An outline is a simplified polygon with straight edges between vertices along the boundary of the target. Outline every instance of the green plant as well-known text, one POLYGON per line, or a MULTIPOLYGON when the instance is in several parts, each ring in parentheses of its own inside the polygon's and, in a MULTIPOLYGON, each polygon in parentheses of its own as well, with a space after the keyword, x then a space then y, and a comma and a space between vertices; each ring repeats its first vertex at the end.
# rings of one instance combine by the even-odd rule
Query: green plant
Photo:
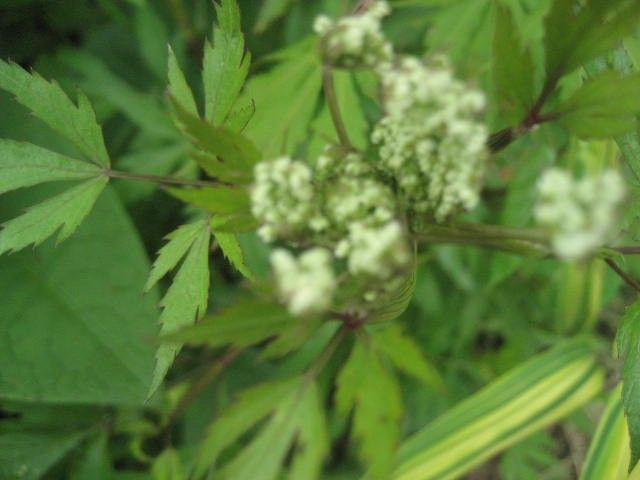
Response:
POLYGON ((507 0, 315 2, 222 0, 214 5, 216 21, 208 41, 200 2, 104 2, 106 27, 82 49, 64 49, 41 60, 41 67, 60 76, 60 84, 7 61, 0 61, 0 88, 11 94, 0 130, 0 220, 0 255, 0 284, 6 298, 0 307, 0 413, 0 478, 115 478, 328 479, 351 478, 415 480, 460 478, 489 461, 485 478, 633 479, 640 475, 640 409, 635 388, 638 369, 637 238, 640 88, 640 4, 630 0, 546 1, 507 0), (108 46, 131 46, 131 34, 140 46, 136 65, 108 46), (608 390, 610 399, 596 428, 593 413, 608 390), (624 304, 615 350, 609 349, 624 304), (148 274, 147 250, 158 252, 148 274), (247 45, 259 53, 253 64, 247 45))

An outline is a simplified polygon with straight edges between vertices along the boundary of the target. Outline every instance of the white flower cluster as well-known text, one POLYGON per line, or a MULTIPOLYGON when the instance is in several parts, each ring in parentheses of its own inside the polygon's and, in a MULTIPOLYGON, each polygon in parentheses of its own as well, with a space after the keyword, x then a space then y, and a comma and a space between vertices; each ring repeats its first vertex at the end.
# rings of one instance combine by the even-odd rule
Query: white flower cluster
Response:
POLYGON ((400 60, 396 66, 389 65, 379 70, 379 74, 383 92, 383 103, 385 115, 374 128, 371 141, 379 145, 380 167, 395 181, 408 208, 418 213, 431 213, 437 221, 442 221, 459 210, 469 210, 477 204, 487 155, 486 142, 488 133, 484 125, 476 119, 486 105, 482 93, 455 79, 450 69, 443 65, 428 65, 416 58, 407 57, 400 60))
MULTIPOLYGON (((252 207, 254 214, 262 224, 259 233, 265 241, 282 240, 297 243, 323 245, 331 249, 336 258, 345 258, 348 272, 369 286, 366 293, 385 290, 385 285, 395 276, 401 275, 411 260, 410 252, 404 228, 397 218, 396 200, 392 190, 377 178, 375 170, 359 155, 329 148, 319 157, 314 170, 302 162, 285 158, 260 163, 256 168, 256 179, 252 194, 252 207), (295 182, 291 177, 294 173, 297 177, 295 182)), ((303 281, 284 285, 281 281, 280 291, 292 306, 296 284, 303 292, 306 288, 303 281)), ((286 260, 283 253, 279 253, 274 259, 279 262, 277 277, 294 263, 286 260)), ((301 297, 306 298, 308 294, 300 292, 301 297)))
POLYGON ((598 176, 588 176, 581 179, 574 179, 568 171, 552 167, 541 176, 537 186, 538 198, 534 213, 537 222, 551 232, 553 249, 559 257, 569 260, 578 260, 584 258, 606 243, 615 231, 617 212, 625 196, 624 182, 620 174, 613 170, 606 170, 598 176))
POLYGON ((330 252, 321 248, 315 248, 304 251, 297 260, 288 250, 278 249, 272 252, 270 259, 275 276, 278 291, 282 299, 287 305, 291 314, 298 316, 307 316, 323 313, 330 308, 332 301, 336 283, 331 264, 332 260, 330 252))
POLYGON ((390 13, 390 7, 386 1, 376 1, 369 6, 365 12, 341 18, 334 22, 329 17, 322 15, 316 18, 314 25, 315 32, 320 36, 321 48, 323 59, 327 64, 337 67, 351 68, 374 67, 382 63, 390 61, 392 56, 392 48, 382 32, 380 23, 382 18, 390 13))
POLYGON ((288 157, 282 157, 272 161, 259 163, 255 169, 255 185, 252 191, 252 214, 262 223, 259 232, 263 239, 270 241, 280 237, 294 237, 304 234, 313 208, 314 187, 312 181, 312 171, 307 165, 301 162, 294 161, 288 157))

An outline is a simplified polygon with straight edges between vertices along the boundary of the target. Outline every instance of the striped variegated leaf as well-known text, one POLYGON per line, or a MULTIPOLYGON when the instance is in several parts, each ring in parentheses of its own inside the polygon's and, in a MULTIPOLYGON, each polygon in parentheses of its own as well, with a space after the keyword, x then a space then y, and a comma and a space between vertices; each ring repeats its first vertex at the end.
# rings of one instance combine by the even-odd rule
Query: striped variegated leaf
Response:
POLYGON ((580 340, 567 342, 535 357, 504 375, 491 384, 447 412, 408 439, 400 448, 397 466, 393 476, 393 480, 452 480, 460 477, 495 454, 516 443, 532 433, 548 426, 584 404, 601 390, 603 383, 603 373, 597 365, 589 342, 580 340))
POLYGON ((629 438, 621 397, 621 386, 618 386, 611 394, 606 408, 599 422, 597 430, 589 449, 586 460, 581 472, 580 480, 627 480, 630 457, 629 438))

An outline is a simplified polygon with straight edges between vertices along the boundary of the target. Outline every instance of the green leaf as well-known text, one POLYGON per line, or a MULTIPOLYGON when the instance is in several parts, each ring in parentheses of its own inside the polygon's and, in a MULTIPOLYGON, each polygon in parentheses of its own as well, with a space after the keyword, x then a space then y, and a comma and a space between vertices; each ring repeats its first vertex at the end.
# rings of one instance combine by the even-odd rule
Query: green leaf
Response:
POLYGON ((393 324, 385 328, 372 333, 372 342, 375 349, 386 356, 396 368, 404 373, 414 377, 428 385, 440 391, 445 391, 444 382, 436 368, 426 360, 420 349, 412 337, 405 335, 399 325, 393 324))
POLYGON ((154 263, 145 287, 146 291, 150 290, 156 283, 177 265, 200 235, 203 229, 203 222, 192 222, 194 223, 185 224, 169 234, 165 238, 169 241, 159 250, 157 258, 154 263))
POLYGON ((151 476, 153 480, 186 480, 187 478, 179 456, 175 449, 169 448, 161 453, 154 461, 151 470, 151 476))
POLYGON ((244 37, 241 31, 240 11, 235 0, 221 0, 220 4, 215 4, 217 16, 217 25, 213 29, 213 45, 206 41, 204 49, 203 76, 205 96, 205 116, 207 121, 215 125, 219 125, 223 123, 234 104, 247 76, 250 63, 250 54, 245 52, 244 37))
POLYGON ((396 480, 452 480, 460 477, 497 453, 536 431, 543 429, 584 404, 601 390, 603 383, 603 373, 597 366, 591 343, 577 340, 561 344, 515 368, 448 411, 409 438, 400 448, 397 466, 392 478, 396 480))
POLYGON ((493 78, 494 86, 500 108, 503 114, 507 115, 511 121, 516 122, 521 120, 534 102, 534 66, 531 51, 525 46, 512 16, 511 10, 504 6, 497 5, 496 24, 493 42, 493 78))
POLYGON ((219 247, 227 260, 246 278, 252 280, 253 276, 251 272, 245 263, 244 254, 241 246, 235 234, 220 232, 214 232, 214 235, 219 247))
POLYGON ((102 191, 108 182, 108 178, 101 176, 87 181, 39 204, 28 209, 26 213, 5 223, 0 231, 0 254, 10 251, 18 251, 31 244, 38 245, 59 230, 57 241, 61 242, 70 236, 77 228, 90 211, 102 191))
POLYGON ((546 70, 548 79, 557 79, 581 65, 601 55, 614 48, 619 41, 633 32, 640 17, 640 4, 632 0, 591 0, 577 10, 574 0, 555 0, 550 11, 545 20, 545 40, 546 70))
POLYGON ((315 384, 314 388, 310 388, 306 393, 300 416, 295 450, 288 476, 288 480, 313 480, 320 478, 322 463, 329 449, 329 441, 323 405, 320 400, 315 384))
POLYGON ((621 389, 619 385, 611 394, 605 410, 599 422, 598 427, 589 448, 580 476, 580 480, 628 480, 630 454, 629 445, 629 436, 624 415, 621 396, 621 389))
POLYGON ((176 100, 172 99, 175 115, 182 130, 187 136, 196 150, 193 155, 195 161, 211 176, 230 183, 250 183, 253 177, 253 168, 262 156, 253 143, 241 134, 221 126, 214 126, 186 111, 176 100))
MULTIPOLYGON (((234 479, 273 480, 277 478, 287 454, 295 440, 296 436, 308 419, 317 409, 317 389, 315 384, 308 385, 303 379, 303 384, 282 401, 278 406, 265 426, 239 454, 224 467, 221 473, 224 478, 234 479)), ((318 470, 321 457, 314 456, 311 470, 318 470)))
POLYGON ((262 301, 250 301, 237 304, 219 313, 208 316, 197 324, 167 336, 167 341, 186 343, 193 345, 199 345, 206 344, 212 346, 220 346, 229 344, 237 348, 245 347, 262 341, 278 334, 290 325, 300 321, 290 316, 284 307, 278 304, 262 301))
MULTIPOLYGON (((161 334, 166 335, 186 326, 191 325, 206 312, 209 288, 209 253, 210 229, 207 222, 203 220, 198 223, 198 233, 193 239, 185 258, 160 304, 163 309, 160 319, 161 329, 161 334)), ((180 349, 180 344, 161 344, 156 355, 156 365, 149 394, 153 394, 160 384, 180 349)), ((177 244, 164 253, 165 260, 175 258, 175 254, 182 246, 177 244)), ((184 231, 177 236, 183 246, 184 231)), ((165 267, 168 262, 164 261, 160 263, 165 267)))
POLYGON ((109 105, 121 112, 138 127, 144 132, 161 139, 169 139, 175 141, 180 138, 179 133, 172 124, 168 111, 157 96, 150 93, 140 91, 115 73, 99 58, 83 50, 64 50, 57 55, 56 59, 78 74, 78 83, 87 94, 96 99, 102 99, 109 105))
POLYGON ((619 357, 623 360, 622 379, 622 399, 630 436, 631 456, 630 469, 635 466, 640 458, 640 350, 638 346, 640 342, 640 302, 636 302, 627 309, 621 322, 616 339, 619 357))
POLYGON ((168 188, 167 192, 184 202, 206 210, 214 215, 211 224, 216 232, 241 233, 254 231, 257 227, 257 222, 251 212, 251 204, 248 190, 240 188, 221 187, 198 189, 186 189, 168 188))
POLYGON ((301 379, 296 377, 288 379, 269 382, 260 384, 242 392, 221 415, 209 427, 196 461, 194 473, 194 478, 201 478, 216 461, 220 453, 235 442, 258 422, 267 416, 284 400, 299 390, 302 384, 301 379))
POLYGON ((636 115, 640 112, 640 74, 638 73, 624 76, 616 71, 606 71, 585 81, 583 85, 568 99, 558 107, 560 114, 572 113, 576 114, 604 116, 613 116, 636 115))
POLYGON ((92 162, 102 167, 109 167, 109 157, 105 147, 101 129, 96 120, 95 114, 86 96, 79 92, 77 106, 73 103, 56 82, 48 82, 36 73, 30 74, 17 65, 0 61, 0 88, 8 91, 14 94, 19 102, 31 110, 35 116, 42 120, 54 130, 67 138, 92 162))
POLYGON ((398 384, 392 374, 387 370, 374 350, 363 339, 358 338, 348 359, 337 377, 335 399, 337 412, 346 417, 353 410, 353 437, 359 441, 359 452, 362 459, 370 469, 370 476, 375 479, 387 479, 393 466, 396 445, 400 435, 400 421, 403 411, 402 401, 398 384))
POLYGON ((16 189, 51 181, 80 179, 84 179, 101 175, 101 170, 96 166, 64 156, 31 144, 5 139, 0 139, 0 194, 16 189))
POLYGON ((167 27, 158 13, 153 7, 153 2, 146 2, 134 9, 133 20, 138 48, 142 58, 150 69, 159 79, 163 78, 167 63, 167 55, 166 46, 169 40, 169 33, 167 27))
POLYGON ((265 73, 254 76, 248 81, 241 99, 245 101, 254 99, 257 111, 245 132, 260 148, 265 158, 272 158, 282 154, 291 154, 303 142, 308 138, 309 128, 321 90, 321 65, 315 49, 315 39, 308 38, 276 56, 283 61, 265 73))
MULTIPOLYGON (((35 252, 27 251, 0 259, 0 290, 9 301, 0 302, 0 362, 0 398, 34 402, 135 405, 142 404, 151 379, 155 349, 150 340, 156 332, 158 292, 154 291, 143 297, 140 292, 150 269, 147 255, 135 228, 114 191, 108 187, 96 203, 92 213, 72 238, 54 248, 53 241, 48 241, 35 252)), ((14 214, 26 200, 33 201, 34 192, 20 192, 7 196, 0 204, 0 216, 5 217, 14 214)))
POLYGON ((293 0, 265 0, 260 8, 254 28, 256 33, 262 33, 274 22, 284 15, 293 4, 293 0))
POLYGON ((198 110, 192 91, 187 82, 172 48, 169 45, 168 50, 168 70, 169 92, 172 97, 189 113, 198 117, 198 110))
POLYGON ((194 206, 204 209, 213 214, 224 216, 244 214, 250 214, 251 204, 249 193, 247 189, 219 186, 221 187, 205 188, 200 189, 194 188, 187 189, 167 188, 168 193, 184 202, 189 203, 194 206))
POLYGON ((19 416, 19 420, 3 419, 0 425, 0 478, 10 480, 16 479, 37 480, 61 460, 89 434, 92 423, 97 421, 96 416, 85 408, 76 409, 68 407, 45 407, 38 405, 16 405, 17 413, 10 404, 8 409, 19 416))

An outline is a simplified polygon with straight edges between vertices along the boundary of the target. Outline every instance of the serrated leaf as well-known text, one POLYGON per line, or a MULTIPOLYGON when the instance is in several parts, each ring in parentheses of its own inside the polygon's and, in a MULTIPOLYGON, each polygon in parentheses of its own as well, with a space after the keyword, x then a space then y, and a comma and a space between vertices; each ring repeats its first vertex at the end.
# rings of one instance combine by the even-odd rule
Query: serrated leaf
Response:
POLYGON ((200 189, 192 188, 188 189, 168 188, 168 193, 184 202, 206 210, 215 215, 219 215, 223 216, 250 213, 251 203, 248 190, 240 188, 235 188, 220 186, 221 187, 204 188, 200 189))
POLYGON ((335 399, 337 411, 346 417, 353 408, 353 436, 359 443, 359 455, 369 468, 372 479, 387 479, 393 466, 395 451, 400 434, 400 421, 403 411, 402 401, 398 384, 392 374, 387 370, 374 350, 362 339, 358 338, 348 359, 337 378, 335 399))
POLYGON ((173 125, 166 109, 157 96, 138 90, 128 82, 113 72, 105 62, 84 50, 64 50, 57 55, 56 59, 78 74, 78 83, 86 93, 97 99, 101 99, 122 113, 144 132, 164 140, 176 141, 180 139, 179 133, 173 125))
POLYGON ((555 0, 550 11, 545 20, 545 40, 546 70, 548 78, 556 79, 583 64, 614 48, 619 41, 631 34, 637 23, 640 16, 640 4, 633 0, 591 0, 577 9, 574 0, 555 0))
POLYGON ((616 339, 618 354, 623 361, 622 376, 622 382, 623 386, 622 395, 623 404, 626 415, 630 438, 631 448, 631 455, 630 470, 637 464, 640 457, 640 351, 638 347, 640 343, 640 302, 636 302, 627 309, 621 322, 616 339))
POLYGON ((430 363, 426 359, 412 337, 405 335, 399 325, 394 324, 372 333, 372 342, 376 350, 386 356, 396 368, 404 373, 414 377, 435 389, 442 391, 444 390, 444 383, 437 369, 430 363))
POLYGON ((212 346, 219 346, 229 344, 238 348, 245 347, 262 341, 278 334, 293 323, 300 321, 290 316, 284 307, 279 304, 257 300, 237 304, 219 313, 208 316, 197 324, 167 336, 167 341, 199 345, 206 344, 212 346))
POLYGON ((235 268, 239 272, 247 279, 253 280, 253 275, 245 263, 244 254, 240 244, 235 234, 231 233, 218 232, 214 232, 215 238, 224 256, 235 268))
POLYGON ((49 82, 36 73, 30 74, 17 65, 0 60, 0 88, 13 93, 18 101, 32 111, 34 115, 42 120, 54 130, 67 138, 92 162, 102 167, 109 167, 110 163, 106 149, 101 129, 97 122, 94 112, 86 96, 78 92, 78 105, 74 104, 55 81, 49 82))
POLYGON ((31 244, 37 245, 58 231, 57 241, 61 242, 71 235, 90 211, 98 197, 108 182, 108 178, 101 176, 87 181, 28 209, 26 213, 5 223, 0 231, 0 254, 10 251, 15 252, 31 244))
MULTIPOLYGON (((163 309, 160 319, 161 333, 165 335, 192 324, 206 312, 209 287, 209 251, 210 231, 207 221, 199 222, 200 229, 189 249, 184 260, 160 304, 163 309)), ((156 355, 156 365, 151 386, 149 392, 149 397, 158 388, 181 346, 174 344, 161 344, 156 355)))
MULTIPOLYGON (((315 384, 308 384, 303 378, 302 385, 281 402, 265 426, 243 450, 231 461, 224 467, 221 473, 222 478, 229 479, 276 480, 287 454, 295 440, 296 436, 317 403, 317 390, 315 384)), ((314 463, 313 467, 318 468, 318 459, 313 457, 314 463)))
POLYGON ((189 113, 196 116, 198 115, 198 109, 191 89, 187 82, 172 48, 169 45, 168 50, 168 86, 170 95, 189 113))
POLYGON ((513 121, 520 121, 534 102, 534 66, 531 51, 525 46, 512 16, 511 10, 504 6, 498 4, 496 18, 496 24, 493 42, 493 82, 501 111, 513 121))
POLYGON ((159 250, 157 258, 154 263, 144 290, 146 291, 150 289, 163 277, 177 265, 187 252, 200 234, 203 228, 203 222, 195 222, 183 225, 165 237, 169 241, 159 250))
POLYGON ((241 392, 231 405, 209 427, 197 458, 194 473, 194 478, 200 478, 205 474, 209 467, 215 463, 220 453, 235 442, 246 432, 258 422, 271 413, 282 401, 301 388, 301 379, 296 377, 288 379, 263 383, 241 392))
POLYGON ((205 42, 203 68, 203 77, 205 97, 205 119, 216 126, 222 124, 229 113, 245 81, 250 63, 250 54, 245 52, 244 37, 241 31, 240 16, 240 10, 235 0, 223 0, 215 5, 217 16, 217 24, 213 29, 213 46, 209 42, 205 42))
POLYGON ((310 123, 318 101, 321 89, 321 65, 314 47, 315 39, 309 38, 274 56, 282 61, 266 73, 254 76, 248 81, 241 99, 245 101, 255 100, 256 113, 244 132, 260 147, 265 158, 272 158, 282 154, 291 154, 308 136, 310 123), (279 119, 274 123, 273 118, 279 119))
POLYGON ((0 139, 0 194, 16 189, 35 185, 46 182, 62 180, 84 179, 100 175, 101 169, 93 165, 64 156, 43 148, 27 143, 19 142, 7 139, 0 139))
POLYGON ((185 110, 176 100, 172 99, 175 116, 182 130, 187 136, 196 150, 193 154, 194 161, 211 176, 227 182, 244 184, 250 183, 253 177, 253 168, 262 156, 253 143, 241 134, 222 126, 214 126, 185 110))

